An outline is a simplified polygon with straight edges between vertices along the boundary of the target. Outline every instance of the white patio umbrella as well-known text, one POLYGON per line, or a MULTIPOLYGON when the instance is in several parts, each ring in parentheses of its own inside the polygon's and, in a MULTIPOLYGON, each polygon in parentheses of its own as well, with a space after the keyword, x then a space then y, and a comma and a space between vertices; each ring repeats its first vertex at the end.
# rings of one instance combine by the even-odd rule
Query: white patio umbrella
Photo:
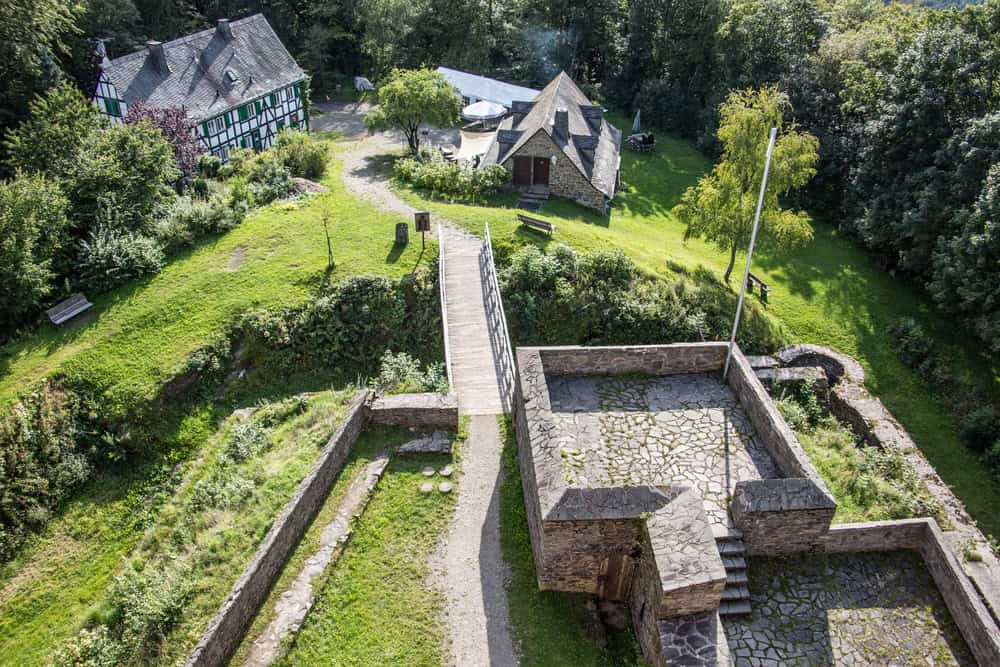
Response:
POLYGON ((462 110, 462 117, 467 120, 479 121, 500 118, 506 114, 506 109, 503 105, 483 100, 481 100, 466 107, 462 110))
POLYGON ((640 131, 640 118, 641 110, 637 110, 634 119, 632 127, 632 134, 638 134, 640 131))

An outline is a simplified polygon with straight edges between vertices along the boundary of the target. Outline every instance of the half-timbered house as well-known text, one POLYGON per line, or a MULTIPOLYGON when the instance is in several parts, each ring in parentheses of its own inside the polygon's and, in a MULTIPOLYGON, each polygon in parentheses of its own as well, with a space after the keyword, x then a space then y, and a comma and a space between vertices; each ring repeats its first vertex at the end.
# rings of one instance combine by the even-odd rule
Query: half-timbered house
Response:
POLYGON ((149 41, 143 50, 113 59, 103 57, 94 101, 101 113, 115 122, 121 122, 130 106, 139 103, 156 108, 183 107, 194 124, 194 130, 207 150, 226 161, 232 148, 241 147, 259 150, 269 147, 278 131, 285 127, 308 129, 308 114, 303 98, 306 75, 288 52, 262 14, 234 21, 219 20, 216 27, 164 43, 149 41))

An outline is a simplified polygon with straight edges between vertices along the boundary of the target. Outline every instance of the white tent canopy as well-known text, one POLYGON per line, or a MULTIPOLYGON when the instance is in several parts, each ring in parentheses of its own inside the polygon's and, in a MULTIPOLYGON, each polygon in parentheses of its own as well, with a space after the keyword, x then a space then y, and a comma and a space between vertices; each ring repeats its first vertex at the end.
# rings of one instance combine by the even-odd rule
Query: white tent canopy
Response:
POLYGON ((485 100, 481 100, 466 107, 462 110, 462 117, 467 120, 479 121, 500 118, 506 114, 507 110, 503 105, 485 100))

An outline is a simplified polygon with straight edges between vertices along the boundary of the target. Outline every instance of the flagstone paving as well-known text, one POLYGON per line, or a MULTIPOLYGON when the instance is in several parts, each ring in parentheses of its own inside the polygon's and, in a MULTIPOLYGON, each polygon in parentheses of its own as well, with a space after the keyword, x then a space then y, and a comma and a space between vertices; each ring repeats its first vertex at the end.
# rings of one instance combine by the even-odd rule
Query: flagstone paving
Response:
POLYGON ((742 618, 728 617, 722 622, 736 666, 823 665, 976 665, 922 560, 912 551, 896 552, 800 556, 778 559, 754 558, 748 574, 753 614, 742 618))
POLYGON ((727 525, 728 500, 738 481, 779 477, 778 468, 756 436, 752 425, 734 393, 722 383, 718 374, 699 373, 662 376, 556 376, 547 378, 550 402, 557 425, 556 431, 567 482, 586 487, 680 484, 695 487, 703 498, 705 510, 712 522, 727 525))

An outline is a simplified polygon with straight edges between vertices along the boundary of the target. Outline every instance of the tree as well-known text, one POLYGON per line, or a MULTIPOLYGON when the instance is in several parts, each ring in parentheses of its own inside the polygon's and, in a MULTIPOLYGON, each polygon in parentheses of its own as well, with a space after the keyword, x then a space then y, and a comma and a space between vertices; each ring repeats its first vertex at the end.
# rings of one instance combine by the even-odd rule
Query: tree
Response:
POLYGON ((718 137, 723 146, 722 158, 712 171, 684 193, 681 203, 672 210, 687 226, 684 238, 703 237, 731 254, 724 278, 728 283, 738 251, 748 245, 763 173, 764 160, 771 127, 778 127, 779 135, 774 151, 768 185, 764 200, 758 237, 761 245, 786 246, 812 239, 812 230, 808 213, 782 208, 780 197, 806 184, 816 171, 818 141, 810 134, 798 131, 794 123, 785 124, 784 115, 789 106, 787 97, 774 86, 757 90, 733 91, 722 106, 718 137))
POLYGON ((88 101, 79 89, 71 84, 61 84, 36 99, 30 104, 30 116, 8 133, 4 145, 7 152, 6 164, 14 171, 19 170, 30 173, 43 173, 53 178, 61 178, 72 171, 77 163, 80 150, 89 137, 106 124, 93 104, 88 101))
POLYGON ((56 54, 64 50, 66 37, 75 32, 73 3, 62 0, 0 0, 0 101, 0 135, 23 119, 31 99, 60 80, 62 73, 56 54))
POLYGON ((962 230, 953 238, 940 240, 934 256, 934 279, 929 287, 939 304, 947 311, 963 315, 969 319, 977 335, 988 344, 994 352, 1000 351, 1000 263, 1000 161, 989 170, 978 199, 972 209, 960 211, 955 217, 962 230))
POLYGON ((402 129, 412 152, 416 153, 419 149, 419 129, 422 124, 445 126, 458 123, 461 111, 461 98, 457 90, 453 87, 438 73, 430 69, 408 70, 395 69, 378 89, 379 107, 366 115, 365 122, 370 131, 393 129, 402 129))
POLYGON ((73 172, 66 177, 64 189, 72 204, 72 220, 76 227, 76 237, 83 238, 102 221, 110 221, 113 226, 133 231, 145 231, 156 214, 162 213, 175 196, 170 186, 180 176, 173 158, 173 148, 161 132, 145 120, 132 124, 118 124, 88 137, 73 172))
POLYGON ((32 313, 50 292, 52 281, 55 276, 54 265, 64 243, 67 224, 66 212, 67 202, 57 186, 40 175, 18 173, 14 179, 0 182, 0 312, 6 334, 16 327, 24 315, 32 313))
POLYGON ((194 126, 183 107, 152 108, 141 103, 130 105, 124 120, 129 125, 145 120, 154 127, 160 130, 173 147, 174 159, 177 167, 185 177, 190 177, 195 173, 200 156, 206 151, 192 130, 194 126))

